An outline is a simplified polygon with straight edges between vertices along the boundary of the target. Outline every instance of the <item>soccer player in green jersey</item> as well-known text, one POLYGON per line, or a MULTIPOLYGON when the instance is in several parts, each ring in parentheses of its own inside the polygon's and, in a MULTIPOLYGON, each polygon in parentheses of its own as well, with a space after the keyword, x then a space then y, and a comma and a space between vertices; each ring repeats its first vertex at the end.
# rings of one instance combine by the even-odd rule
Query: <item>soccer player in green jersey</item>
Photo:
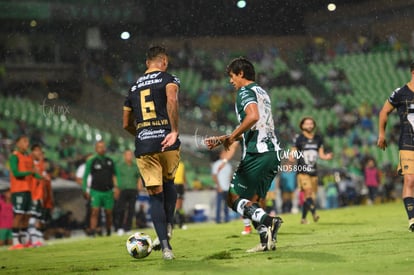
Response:
POLYGON ((276 152, 280 149, 275 132, 270 99, 266 91, 255 83, 255 70, 253 64, 245 58, 236 58, 228 65, 227 70, 231 83, 237 91, 235 108, 240 124, 231 134, 226 136, 212 137, 205 139, 206 146, 210 149, 222 144, 226 150, 238 139, 242 148, 242 158, 231 182, 227 200, 228 206, 244 217, 250 219, 260 235, 260 243, 246 252, 257 252, 275 250, 277 233, 282 221, 281 217, 273 217, 266 213, 262 207, 272 181, 276 175, 279 163, 276 152))

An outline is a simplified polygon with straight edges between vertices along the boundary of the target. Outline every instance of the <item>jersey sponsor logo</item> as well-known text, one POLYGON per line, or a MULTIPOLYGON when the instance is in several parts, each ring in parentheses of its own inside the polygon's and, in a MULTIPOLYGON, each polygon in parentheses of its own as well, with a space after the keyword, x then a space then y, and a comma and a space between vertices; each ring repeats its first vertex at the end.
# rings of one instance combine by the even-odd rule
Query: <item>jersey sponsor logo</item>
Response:
POLYGON ((162 73, 160 72, 156 73, 154 73, 145 75, 138 78, 137 83, 146 81, 146 80, 158 78, 157 77, 162 73))
POLYGON ((137 136, 138 139, 143 140, 151 139, 164 138, 166 134, 165 135, 166 130, 164 129, 155 130, 149 129, 145 129, 141 131, 137 136))
POLYGON ((238 186, 239 187, 243 189, 247 190, 247 187, 246 186, 239 183, 237 184, 238 186))
POLYGON ((310 150, 314 149, 317 150, 318 148, 318 144, 304 144, 303 149, 306 150, 310 150))
POLYGON ((167 119, 160 119, 162 120, 145 121, 137 124, 136 127, 137 130, 141 128, 152 126, 162 126, 167 125, 169 124, 167 119))

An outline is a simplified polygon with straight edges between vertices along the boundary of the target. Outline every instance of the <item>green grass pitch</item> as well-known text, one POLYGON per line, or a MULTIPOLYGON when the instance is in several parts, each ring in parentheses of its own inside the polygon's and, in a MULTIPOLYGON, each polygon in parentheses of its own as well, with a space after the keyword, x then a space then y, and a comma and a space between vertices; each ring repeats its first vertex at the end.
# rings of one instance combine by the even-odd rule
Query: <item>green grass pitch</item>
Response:
MULTIPOLYGON (((0 274, 183 274, 414 274, 414 233, 408 232, 408 224, 403 204, 399 202, 379 205, 351 207, 326 211, 319 211, 321 218, 319 222, 306 225, 300 225, 300 214, 281 215, 285 222, 279 232, 277 251, 251 254, 244 251, 258 244, 258 234, 244 236, 240 234, 243 228, 242 220, 238 220, 225 224, 204 223, 188 225, 188 230, 175 230, 171 241, 176 258, 174 261, 163 261, 160 251, 154 251, 146 258, 138 260, 131 257, 127 254, 125 247, 126 236, 99 237, 94 239, 83 237, 49 241, 48 246, 9 252, 6 248, 0 248, 0 274)), ((154 239, 156 233, 151 229, 143 230, 154 239)))

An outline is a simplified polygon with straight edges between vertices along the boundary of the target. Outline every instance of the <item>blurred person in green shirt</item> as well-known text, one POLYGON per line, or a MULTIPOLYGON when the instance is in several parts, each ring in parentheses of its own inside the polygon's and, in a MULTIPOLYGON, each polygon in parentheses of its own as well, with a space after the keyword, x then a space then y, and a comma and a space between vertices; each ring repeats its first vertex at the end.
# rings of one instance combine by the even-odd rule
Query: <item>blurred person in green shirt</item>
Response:
POLYGON ((86 198, 91 200, 90 236, 94 237, 97 229, 100 207, 104 208, 105 212, 106 229, 107 236, 111 235, 114 201, 118 197, 119 191, 118 189, 119 175, 117 167, 112 159, 106 155, 106 147, 105 142, 101 140, 96 143, 95 148, 96 154, 91 157, 87 160, 82 182, 82 187, 86 198), (91 185, 89 190, 88 187, 88 176, 91 175, 91 185))

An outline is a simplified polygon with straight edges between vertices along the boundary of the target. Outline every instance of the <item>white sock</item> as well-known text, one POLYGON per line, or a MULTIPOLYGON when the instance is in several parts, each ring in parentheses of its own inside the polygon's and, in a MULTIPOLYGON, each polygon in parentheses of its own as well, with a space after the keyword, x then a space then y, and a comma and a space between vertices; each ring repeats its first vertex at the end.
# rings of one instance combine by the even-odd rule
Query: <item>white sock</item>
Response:
POLYGON ((244 216, 244 209, 245 205, 250 201, 246 199, 242 199, 238 202, 237 207, 237 212, 242 216, 244 216))
POLYGON ((28 230, 29 236, 29 238, 32 244, 33 244, 38 241, 37 232, 37 231, 34 227, 30 227, 28 230))
POLYGON ((261 208, 257 208, 254 212, 252 216, 252 220, 259 223, 262 223, 262 216, 263 218, 266 214, 266 212, 261 208))

